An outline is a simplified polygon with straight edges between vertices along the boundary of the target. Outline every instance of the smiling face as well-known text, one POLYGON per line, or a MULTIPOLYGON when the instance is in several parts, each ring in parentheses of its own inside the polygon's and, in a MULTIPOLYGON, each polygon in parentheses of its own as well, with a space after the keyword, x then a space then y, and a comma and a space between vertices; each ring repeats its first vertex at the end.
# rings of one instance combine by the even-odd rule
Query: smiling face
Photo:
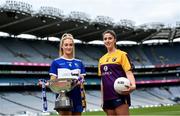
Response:
POLYGON ((60 57, 61 57, 61 56, 69 58, 74 58, 75 50, 74 44, 74 40, 72 39, 74 39, 72 35, 67 33, 66 33, 62 35, 60 43, 60 52, 59 50, 60 55, 59 53, 60 57))
POLYGON ((61 46, 63 53, 63 55, 67 55, 68 56, 72 55, 73 57, 73 53, 74 45, 73 40, 69 38, 66 39, 65 38, 62 44, 62 48, 61 46))
POLYGON ((110 33, 105 33, 103 36, 104 45, 105 45, 108 51, 114 49, 116 44, 116 40, 114 36, 110 33))

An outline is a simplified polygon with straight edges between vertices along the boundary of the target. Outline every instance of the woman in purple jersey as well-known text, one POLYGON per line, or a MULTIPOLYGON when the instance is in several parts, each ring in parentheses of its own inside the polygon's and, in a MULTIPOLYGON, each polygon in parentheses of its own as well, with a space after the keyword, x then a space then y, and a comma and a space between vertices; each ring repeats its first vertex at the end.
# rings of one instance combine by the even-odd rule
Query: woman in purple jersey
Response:
POLYGON ((82 112, 86 105, 85 98, 85 93, 83 87, 83 81, 86 71, 85 73, 85 68, 81 60, 75 59, 74 57, 75 53, 74 40, 73 35, 65 33, 67 34, 63 34, 60 43, 60 49, 59 47, 60 53, 59 51, 60 57, 54 60, 51 65, 49 73, 50 75, 50 79, 52 80, 58 78, 58 74, 59 74, 58 70, 61 70, 61 72, 66 71, 64 72, 69 71, 75 73, 75 72, 79 74, 80 76, 79 81, 77 86, 71 90, 68 94, 73 103, 73 108, 68 111, 62 111, 58 109, 57 110, 60 116, 61 115, 81 115, 82 112))
POLYGON ((99 59, 98 72, 99 76, 101 76, 101 84, 102 102, 102 106, 107 115, 129 115, 129 106, 131 105, 130 100, 130 95, 129 95, 136 87, 135 80, 134 76, 132 72, 132 67, 130 61, 129 61, 127 53, 116 48, 116 35, 114 31, 112 30, 108 30, 103 33, 103 38, 104 44, 107 50, 107 53, 99 59), (131 84, 127 91, 123 91, 122 94, 118 94, 114 89, 114 81, 120 77, 125 77, 129 79, 131 84))

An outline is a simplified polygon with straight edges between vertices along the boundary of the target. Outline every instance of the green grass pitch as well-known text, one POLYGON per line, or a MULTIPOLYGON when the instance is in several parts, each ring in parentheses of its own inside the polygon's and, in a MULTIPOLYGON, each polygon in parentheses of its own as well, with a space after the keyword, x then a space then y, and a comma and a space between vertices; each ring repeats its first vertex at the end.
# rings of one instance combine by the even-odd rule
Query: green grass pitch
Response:
MULTIPOLYGON (((162 116, 180 116, 180 104, 178 105, 168 106, 154 107, 148 108, 144 108, 130 109, 130 114, 131 116, 134 115, 139 115, 141 116, 146 115, 157 116, 161 115, 162 116)), ((105 115, 105 113, 101 111, 96 111, 98 112, 83 112, 82 116, 95 115, 99 115, 97 116, 102 115, 106 116, 105 115)), ((58 116, 56 115, 49 115, 52 116, 58 116)))

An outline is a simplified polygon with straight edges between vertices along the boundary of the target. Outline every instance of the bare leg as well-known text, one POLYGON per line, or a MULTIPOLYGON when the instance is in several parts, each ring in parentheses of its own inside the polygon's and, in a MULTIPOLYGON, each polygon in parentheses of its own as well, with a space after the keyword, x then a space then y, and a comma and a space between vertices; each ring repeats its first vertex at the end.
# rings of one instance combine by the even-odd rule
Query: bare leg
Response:
POLYGON ((106 112, 107 116, 112 116, 116 115, 116 114, 114 110, 107 109, 103 110, 106 112))
POLYGON ((72 112, 70 111, 58 111, 59 115, 60 116, 71 116, 72 114, 72 112))
POLYGON ((129 105, 127 104, 123 104, 121 105, 116 108, 115 109, 116 116, 117 115, 129 116, 129 105))
POLYGON ((73 112, 72 115, 79 116, 81 116, 81 112, 73 112))

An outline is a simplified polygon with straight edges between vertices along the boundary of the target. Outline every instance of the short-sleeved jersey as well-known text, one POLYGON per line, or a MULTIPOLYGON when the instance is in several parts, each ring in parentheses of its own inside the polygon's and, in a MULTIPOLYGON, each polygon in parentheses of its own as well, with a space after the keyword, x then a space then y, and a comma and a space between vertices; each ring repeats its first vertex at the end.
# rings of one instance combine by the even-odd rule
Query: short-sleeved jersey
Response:
MULTIPOLYGON (((58 72, 60 73, 59 71, 71 72, 75 73, 73 72, 77 72, 82 75, 85 75, 86 71, 85 72, 85 68, 81 60, 75 59, 66 59, 62 57, 59 58, 54 60, 51 65, 49 73, 49 75, 52 75, 56 77, 57 79, 58 77, 58 72), (59 70, 60 69, 62 70, 59 70)), ((77 86, 72 90, 70 92, 70 97, 73 101, 73 105, 76 106, 82 106, 82 102, 81 89, 79 86, 77 86)))
POLYGON ((59 58, 54 60, 51 65, 50 69, 49 74, 54 76, 57 77, 58 77, 58 69, 64 69, 66 71, 71 70, 69 71, 75 72, 73 71, 77 71, 80 73, 78 74, 85 75, 86 71, 85 73, 85 68, 81 60, 75 59, 66 59, 62 57, 59 58))
POLYGON ((126 77, 125 71, 126 72, 132 69, 132 67, 127 55, 127 53, 118 49, 114 52, 110 54, 108 53, 107 53, 103 56, 100 58, 98 68, 98 75, 102 77, 103 91, 104 100, 109 100, 118 98, 119 94, 116 93, 114 89, 114 81, 119 77, 126 77))

